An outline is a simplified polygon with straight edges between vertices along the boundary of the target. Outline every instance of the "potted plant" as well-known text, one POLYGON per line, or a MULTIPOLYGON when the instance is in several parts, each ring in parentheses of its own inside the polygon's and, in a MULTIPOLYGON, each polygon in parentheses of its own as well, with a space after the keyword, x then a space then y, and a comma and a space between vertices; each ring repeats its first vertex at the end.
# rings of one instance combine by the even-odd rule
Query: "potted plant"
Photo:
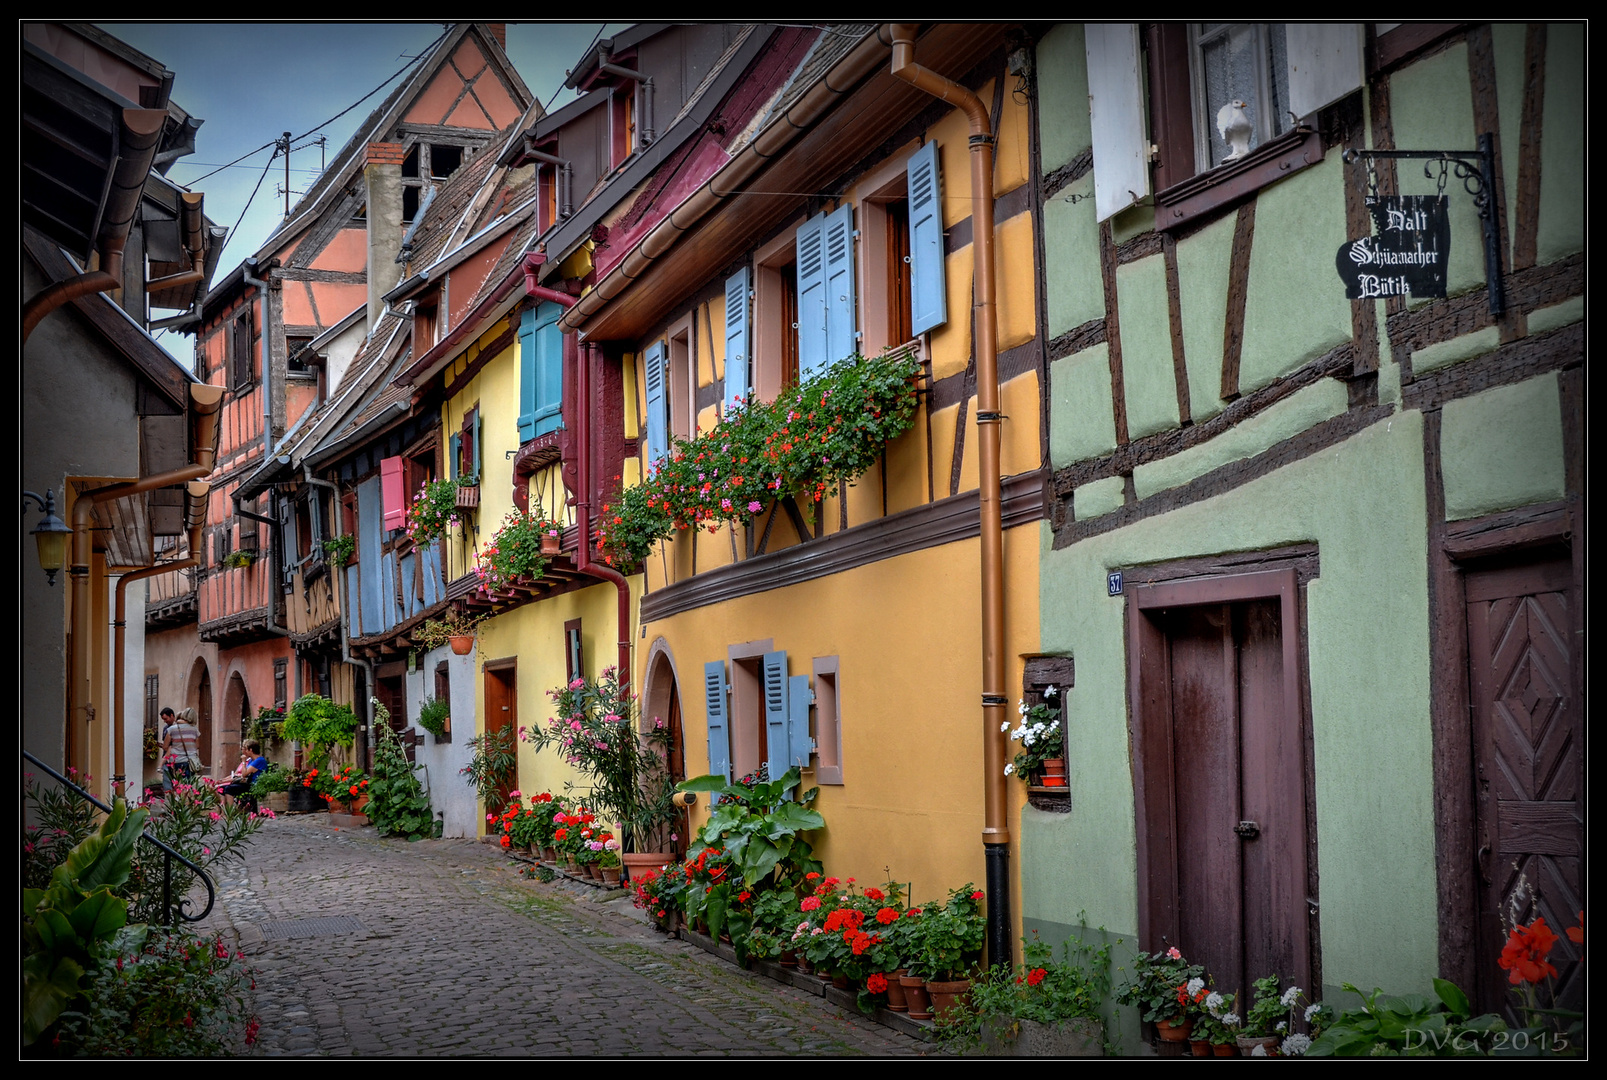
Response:
POLYGON ((432 735, 438 741, 445 741, 450 725, 450 703, 445 699, 430 698, 420 706, 417 722, 418 726, 432 735))
POLYGON ((337 568, 346 566, 351 560, 355 554, 355 538, 353 534, 347 533, 323 541, 323 548, 330 562, 337 568))
POLYGON ((517 768, 516 735, 511 727, 502 727, 480 734, 469 741, 470 761, 458 771, 474 789, 490 820, 494 820, 502 808, 505 793, 511 787, 517 768))
MULTIPOLYGON (((1030 783, 1036 782, 1047 787, 1064 787, 1066 782, 1064 751, 1064 732, 1059 707, 1045 702, 1029 706, 1023 701, 1017 706, 1021 721, 1010 733, 1011 742, 1020 744, 1021 749, 1005 768, 1006 775, 1017 775, 1030 783)), ((1055 688, 1051 686, 1045 692, 1045 697, 1053 701, 1055 688)))
POLYGON ((252 565, 256 557, 254 553, 241 549, 237 549, 224 556, 220 564, 226 568, 246 568, 252 565))
POLYGON ((985 931, 984 893, 968 883, 950 893, 948 901, 941 906, 927 905, 922 921, 920 958, 917 967, 926 980, 935 1016, 941 1019, 956 1006, 969 989, 969 973, 980 958, 985 931))
POLYGON ((458 498, 461 479, 445 479, 424 483, 414 497, 407 514, 407 533, 417 546, 425 547, 446 533, 447 528, 460 524, 458 498))
POLYGON ((616 886, 620 884, 622 867, 620 856, 620 841, 610 836, 603 844, 597 860, 597 865, 601 872, 603 881, 607 884, 616 886))
POLYGON ((1237 1037, 1237 1045, 1244 1056, 1269 1056, 1275 1054, 1284 1037, 1291 1033, 1295 1010, 1303 993, 1299 987, 1292 986, 1280 992, 1280 978, 1276 973, 1254 981, 1255 1000, 1245 1014, 1242 1027, 1237 1037))
POLYGON ((1090 1057, 1102 1055, 1103 1023, 1099 1013, 1110 990, 1110 945, 1092 946, 1070 937, 1061 946, 1061 960, 1054 960, 1054 951, 1033 935, 1023 940, 1022 965, 993 968, 973 982, 970 997, 939 1026, 939 1034, 952 1046, 968 1051, 979 1046, 990 1056, 1090 1057))
POLYGON ((299 788, 293 784, 291 788, 290 809, 320 809, 313 782, 321 771, 326 771, 330 752, 336 746, 351 749, 359 723, 357 715, 349 706, 338 704, 314 692, 299 698, 292 704, 279 728, 283 737, 299 744, 301 748, 300 767, 310 767, 310 771, 297 777, 302 781, 299 788))
POLYGON ((325 770, 315 781, 313 788, 332 805, 339 805, 345 814, 354 815, 361 811, 368 798, 367 791, 370 781, 366 775, 350 764, 341 768, 325 770))
POLYGON ((1142 1020, 1155 1024, 1162 1041, 1178 1042, 1186 1041, 1189 1027, 1185 1006, 1178 1001, 1178 993, 1190 980, 1204 977, 1204 967, 1189 964, 1175 946, 1163 952, 1137 954, 1128 980, 1117 993, 1116 999, 1120 1004, 1139 1007, 1142 1020))
POLYGON ((551 558, 541 552, 541 539, 548 526, 547 521, 537 515, 515 509, 504 518, 503 524, 477 556, 475 571, 480 581, 480 591, 488 595, 496 593, 521 580, 538 579, 544 574, 551 558))
POLYGON ((448 607, 440 616, 428 618, 411 636, 415 646, 428 651, 449 643, 456 655, 466 655, 473 650, 474 635, 479 624, 489 617, 490 612, 473 612, 457 607, 448 607))
POLYGON ((288 793, 292 780, 291 771, 280 764, 271 763, 253 783, 251 790, 258 798, 262 806, 276 812, 284 812, 288 810, 288 793))
POLYGON ((1241 1028, 1241 1018, 1236 1011, 1236 1004, 1212 988, 1206 992, 1191 1012, 1190 1042, 1197 1056, 1211 1056, 1230 1057, 1237 1055, 1237 1037, 1241 1028), (1202 1053, 1198 1048, 1202 1045, 1209 1048, 1202 1053))

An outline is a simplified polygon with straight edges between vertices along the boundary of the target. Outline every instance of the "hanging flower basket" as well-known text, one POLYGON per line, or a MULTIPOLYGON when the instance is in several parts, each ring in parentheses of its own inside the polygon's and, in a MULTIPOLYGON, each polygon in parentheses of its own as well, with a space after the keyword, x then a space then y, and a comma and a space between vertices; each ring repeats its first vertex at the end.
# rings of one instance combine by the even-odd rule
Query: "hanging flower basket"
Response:
POLYGON ((474 648, 475 639, 473 635, 451 635, 449 640, 452 651, 457 655, 468 655, 474 648))

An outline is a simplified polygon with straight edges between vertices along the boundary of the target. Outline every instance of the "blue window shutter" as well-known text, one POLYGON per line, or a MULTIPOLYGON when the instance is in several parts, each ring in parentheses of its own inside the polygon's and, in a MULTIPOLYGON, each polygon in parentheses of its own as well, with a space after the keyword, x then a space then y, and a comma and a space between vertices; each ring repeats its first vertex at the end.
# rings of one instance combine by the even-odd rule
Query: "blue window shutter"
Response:
POLYGON ((564 311, 558 304, 549 302, 537 307, 534 325, 535 363, 534 381, 535 389, 533 435, 541 435, 556 430, 561 425, 563 336, 556 322, 564 311))
POLYGON ((941 211, 941 177, 937 143, 929 141, 910 160, 907 167, 909 206, 910 275, 912 330, 918 334, 947 322, 944 242, 941 211))
POLYGON ((811 755, 815 748, 815 743, 809 733, 809 711, 813 698, 807 675, 794 675, 788 681, 789 735, 789 765, 801 768, 809 768, 811 755))
POLYGON ((647 434, 648 470, 650 474, 655 471, 656 464, 667 453, 667 414, 665 344, 661 341, 652 343, 644 352, 644 358, 647 407, 647 434))
POLYGON ((483 471, 483 440, 482 436, 483 412, 476 406, 473 439, 473 475, 476 483, 481 482, 483 471))
POLYGON ((827 328, 826 281, 823 249, 825 214, 818 214, 801 225, 796 236, 798 307, 798 356, 801 380, 806 380, 827 363, 827 328))
POLYGON ((787 660, 785 651, 764 653, 762 666, 763 674, 764 713, 766 729, 767 760, 771 780, 777 779, 790 768, 789 715, 788 705, 787 660))
POLYGON ((536 313, 533 309, 522 313, 518 339, 519 351, 519 398, 518 435, 521 442, 534 437, 536 414, 536 345, 535 336, 536 313))
POLYGON ((729 413, 735 403, 739 401, 745 402, 750 389, 750 370, 749 269, 745 266, 725 282, 725 317, 726 347, 724 396, 721 413, 729 413))
POLYGON ((856 319, 856 298, 853 268, 853 206, 846 204, 826 217, 823 227, 823 253, 825 278, 826 324, 826 351, 825 368, 829 368, 857 352, 856 319))
POLYGON ((448 478, 454 480, 459 479, 459 464, 461 441, 461 434, 454 433, 449 439, 448 460, 448 478))
POLYGON ((711 774, 724 776, 727 780, 731 779, 729 747, 729 724, 727 704, 725 661, 712 661, 705 664, 705 691, 707 715, 709 766, 711 774))

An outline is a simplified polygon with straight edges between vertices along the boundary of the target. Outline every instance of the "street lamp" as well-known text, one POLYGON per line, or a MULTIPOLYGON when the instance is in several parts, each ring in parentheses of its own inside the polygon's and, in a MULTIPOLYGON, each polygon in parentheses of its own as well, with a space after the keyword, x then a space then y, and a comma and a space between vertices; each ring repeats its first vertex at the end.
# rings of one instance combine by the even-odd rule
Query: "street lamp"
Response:
POLYGON ((54 490, 48 489, 43 497, 31 491, 23 491, 23 507, 26 514, 29 498, 33 499, 44 513, 43 519, 31 532, 36 538, 40 566, 46 573, 49 584, 53 586, 56 573, 65 565, 68 540, 73 531, 55 512, 54 490))

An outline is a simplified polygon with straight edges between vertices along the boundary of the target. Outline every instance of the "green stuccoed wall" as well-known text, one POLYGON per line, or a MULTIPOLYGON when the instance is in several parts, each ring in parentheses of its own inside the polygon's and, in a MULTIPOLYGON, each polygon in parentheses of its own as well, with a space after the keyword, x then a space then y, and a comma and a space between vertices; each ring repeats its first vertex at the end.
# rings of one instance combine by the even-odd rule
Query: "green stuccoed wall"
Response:
POLYGON ((1029 925, 1092 925, 1130 936, 1137 927, 1137 868, 1128 703, 1125 602, 1105 595, 1106 571, 1157 561, 1310 542, 1319 546, 1320 574, 1306 590, 1314 759, 1323 992, 1339 1002, 1341 982, 1421 993, 1438 971, 1429 684, 1426 523, 1422 416, 1411 412, 1376 424, 1338 446, 1300 460, 1229 493, 1054 551, 1045 525, 1041 573, 1042 649, 1074 656, 1077 682, 1067 698, 1071 812, 1060 816, 1023 809, 1021 828, 1022 912, 1029 925))

